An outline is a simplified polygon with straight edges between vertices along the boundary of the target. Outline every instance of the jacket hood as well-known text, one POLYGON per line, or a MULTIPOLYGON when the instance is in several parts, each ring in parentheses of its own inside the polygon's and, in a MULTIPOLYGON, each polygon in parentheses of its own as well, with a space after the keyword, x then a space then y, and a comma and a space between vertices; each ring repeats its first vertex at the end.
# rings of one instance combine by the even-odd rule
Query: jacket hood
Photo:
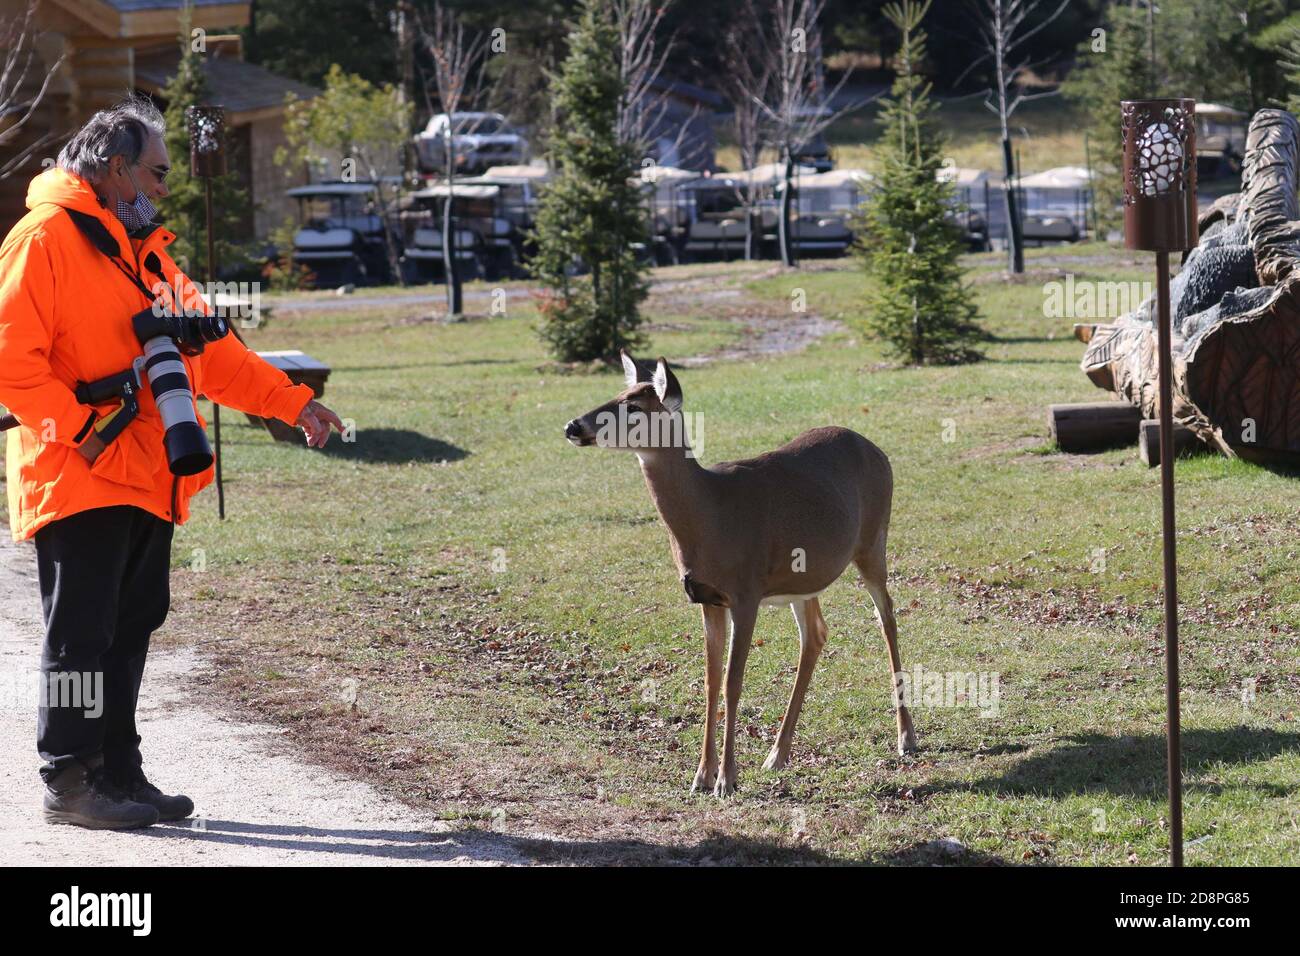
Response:
MULTIPOLYGON (((69 171, 59 167, 52 167, 39 174, 30 181, 25 204, 29 210, 36 210, 40 205, 51 204, 95 216, 104 224, 123 249, 129 249, 127 233, 124 226, 114 213, 101 203, 89 182, 69 171)), ((151 226, 148 234, 165 246, 176 237, 164 228, 151 226)))
POLYGON ((90 184, 79 176, 59 167, 52 167, 37 175, 29 185, 26 201, 27 209, 34 210, 39 204, 50 203, 100 217, 112 215, 100 202, 90 184))

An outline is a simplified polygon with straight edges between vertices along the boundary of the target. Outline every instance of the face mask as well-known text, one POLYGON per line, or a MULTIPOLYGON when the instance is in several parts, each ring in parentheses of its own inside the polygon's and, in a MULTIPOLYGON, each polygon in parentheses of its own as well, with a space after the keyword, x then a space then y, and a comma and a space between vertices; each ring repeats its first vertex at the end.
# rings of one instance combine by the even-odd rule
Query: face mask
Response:
POLYGON ((140 188, 136 182, 128 167, 126 172, 137 192, 135 200, 131 203, 127 203, 119 199, 116 204, 116 214, 129 234, 151 223, 157 213, 156 208, 140 188))

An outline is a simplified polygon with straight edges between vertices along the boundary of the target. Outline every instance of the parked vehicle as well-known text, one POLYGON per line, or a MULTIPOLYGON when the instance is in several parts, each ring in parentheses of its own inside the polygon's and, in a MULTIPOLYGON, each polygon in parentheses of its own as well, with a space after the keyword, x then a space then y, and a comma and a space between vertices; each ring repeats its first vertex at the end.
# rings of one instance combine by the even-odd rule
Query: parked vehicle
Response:
POLYGON ((491 167, 481 176, 458 180, 456 184, 495 186, 499 189, 494 216, 506 219, 509 224, 509 237, 517 262, 526 262, 534 252, 530 234, 535 224, 540 197, 550 179, 550 171, 545 167, 526 165, 505 165, 491 167))
MULTIPOLYGON (((681 251, 687 259, 693 261, 720 258, 728 260, 743 257, 745 253, 747 202, 751 187, 743 178, 725 174, 688 181, 681 186, 688 223, 681 251)), ((761 245, 763 231, 758 210, 751 210, 751 229, 755 248, 761 245)))
POLYGON ((655 264, 662 265, 676 264, 682 261, 691 222, 692 201, 684 186, 702 177, 704 173, 668 166, 650 165, 642 168, 639 179, 645 200, 650 245, 648 250, 655 264))
POLYGON ((300 227, 294 237, 293 259, 306 267, 316 276, 314 285, 320 289, 349 284, 380 284, 393 281, 388 259, 383 221, 379 213, 381 198, 377 184, 371 182, 329 182, 292 188, 286 194, 298 201, 300 227))
POLYGON ((1238 175, 1244 154, 1249 113, 1226 106, 1210 103, 1197 102, 1195 108, 1197 131, 1197 155, 1198 177, 1207 180, 1221 177, 1238 175))
POLYGON ((964 237, 971 251, 988 251, 991 247, 990 241, 989 208, 990 202, 989 173, 984 170, 951 166, 942 166, 935 177, 943 182, 952 182, 954 207, 950 218, 962 228, 964 237))
MULTIPOLYGON (((683 250, 689 259, 740 258, 744 256, 747 230, 750 236, 755 257, 775 256, 779 210, 776 198, 777 187, 784 179, 784 163, 769 163, 736 173, 714 175, 686 182, 680 187, 686 198, 689 224, 683 250), (746 219, 747 211, 751 220, 747 229, 746 219)), ((802 177, 815 175, 816 169, 799 165, 795 175, 802 177)))
POLYGON ((402 216, 405 239, 402 265, 407 282, 434 281, 444 278, 443 235, 444 207, 448 197, 452 197, 452 248, 464 280, 482 278, 490 281, 519 276, 520 255, 516 247, 521 237, 515 225, 504 213, 501 185, 457 182, 454 186, 439 184, 411 194, 402 216))
POLYGON ((1068 166, 1055 168, 1021 178, 1017 183, 1018 191, 1022 199, 1022 236, 1026 242, 1071 242, 1079 240, 1086 231, 1091 198, 1090 177, 1086 168, 1068 166))
POLYGON ((819 133, 805 142, 797 146, 794 151, 795 162, 800 165, 812 167, 816 172, 821 173, 830 171, 835 167, 829 146, 823 135, 819 133))
MULTIPOLYGON (((833 256, 844 255, 853 241, 852 220, 869 187, 872 176, 862 169, 844 169, 799 176, 794 179, 793 219, 791 223, 791 237, 798 254, 802 256, 815 255, 833 256)), ((779 216, 779 200, 785 185, 783 181, 775 185, 779 216)))
POLYGON ((453 114, 439 113, 430 119, 424 131, 413 137, 420 170, 435 175, 445 174, 447 168, 446 151, 449 137, 453 155, 456 172, 478 173, 490 166, 505 164, 526 164, 529 159, 529 142, 499 113, 473 112, 457 112, 453 114))

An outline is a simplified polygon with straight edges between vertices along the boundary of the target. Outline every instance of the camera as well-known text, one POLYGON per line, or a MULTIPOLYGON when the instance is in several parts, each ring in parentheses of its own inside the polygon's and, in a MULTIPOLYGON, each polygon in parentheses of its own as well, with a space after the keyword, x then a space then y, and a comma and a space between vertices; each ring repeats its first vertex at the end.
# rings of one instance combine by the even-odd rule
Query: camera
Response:
POLYGON ((202 353, 206 344, 220 340, 228 333, 229 328, 224 318, 195 311, 178 313, 160 311, 150 308, 137 313, 133 318, 133 328, 138 339, 143 344, 156 337, 163 336, 173 340, 180 352, 194 357, 202 353))
POLYGON ((228 333, 229 327, 223 317, 192 311, 175 313, 157 310, 151 307, 132 316, 133 329, 144 350, 144 370, 165 428, 164 441, 171 472, 176 475, 188 475, 200 473, 213 463, 213 455, 205 431, 199 426, 194 405, 194 394, 180 354, 200 355, 207 343, 218 341, 228 333))

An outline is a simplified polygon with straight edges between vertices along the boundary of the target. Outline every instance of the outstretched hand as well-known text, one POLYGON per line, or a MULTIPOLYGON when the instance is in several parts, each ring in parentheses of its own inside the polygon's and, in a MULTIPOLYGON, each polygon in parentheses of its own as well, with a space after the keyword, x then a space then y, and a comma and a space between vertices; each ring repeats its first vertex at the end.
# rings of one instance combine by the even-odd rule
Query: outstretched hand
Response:
POLYGON ((343 434, 344 428, 343 423, 333 411, 315 400, 311 400, 305 406, 295 424, 305 431, 308 447, 324 447, 330 435, 331 426, 343 434))

